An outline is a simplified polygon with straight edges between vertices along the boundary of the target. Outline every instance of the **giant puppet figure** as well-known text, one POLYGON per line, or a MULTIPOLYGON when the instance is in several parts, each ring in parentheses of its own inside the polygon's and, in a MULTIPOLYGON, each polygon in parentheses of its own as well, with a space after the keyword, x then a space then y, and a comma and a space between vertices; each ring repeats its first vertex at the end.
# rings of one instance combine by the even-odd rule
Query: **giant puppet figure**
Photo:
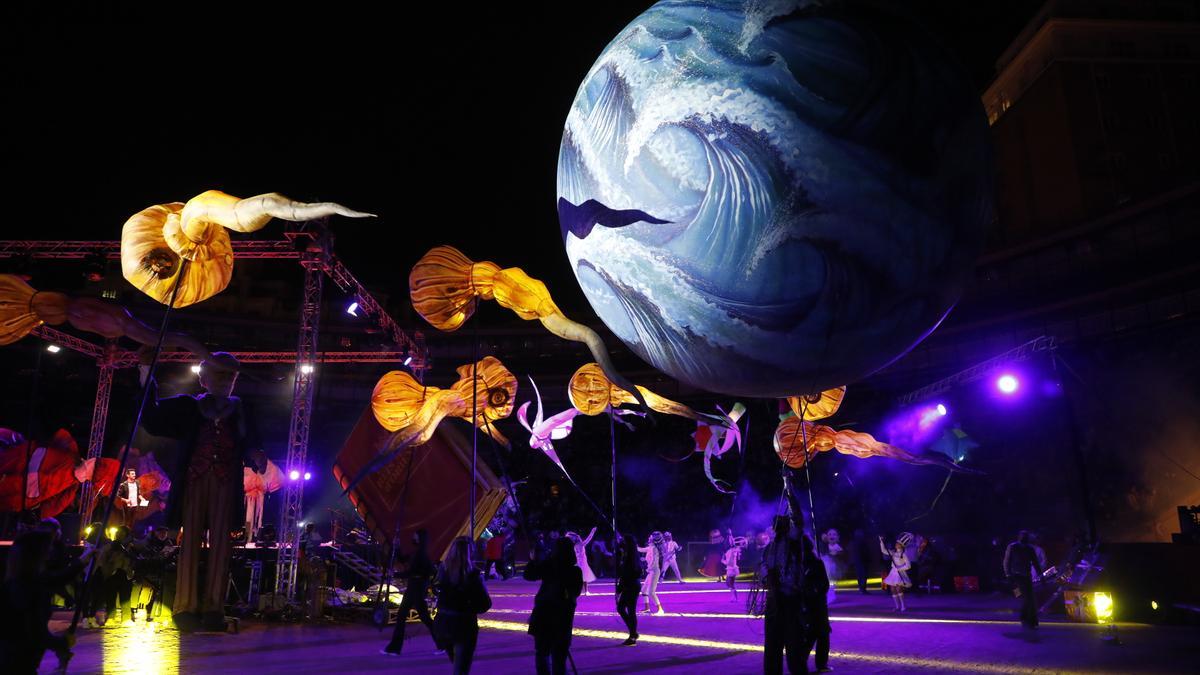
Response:
MULTIPOLYGON (((173 608, 176 625, 184 632, 201 626, 206 630, 224 630, 223 606, 229 577, 230 531, 243 526, 243 471, 248 464, 262 473, 265 463, 250 420, 239 398, 232 395, 240 363, 229 353, 216 352, 202 363, 199 380, 206 393, 199 396, 184 395, 157 400, 155 384, 150 382, 150 400, 143 414, 142 425, 148 433, 176 439, 180 445, 173 461, 161 460, 171 480, 167 517, 168 526, 182 527, 181 551, 177 571, 176 594, 173 608), (205 531, 209 533, 208 561, 204 578, 199 577, 199 565, 205 531)), ((142 377, 148 376, 148 366, 142 365, 142 377)))

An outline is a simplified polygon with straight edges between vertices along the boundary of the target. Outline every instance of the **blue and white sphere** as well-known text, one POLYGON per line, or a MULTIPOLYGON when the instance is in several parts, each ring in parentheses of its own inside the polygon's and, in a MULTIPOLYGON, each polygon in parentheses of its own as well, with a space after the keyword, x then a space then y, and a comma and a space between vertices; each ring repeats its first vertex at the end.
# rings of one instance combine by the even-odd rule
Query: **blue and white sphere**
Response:
POLYGON ((634 20, 604 50, 581 84, 566 122, 558 164, 559 211, 566 250, 575 274, 596 313, 619 338, 658 369, 696 387, 727 394, 772 397, 811 393, 854 381, 897 359, 932 331, 956 301, 991 215, 992 170, 987 127, 978 96, 943 51, 902 16, 858 1, 663 1, 634 20))

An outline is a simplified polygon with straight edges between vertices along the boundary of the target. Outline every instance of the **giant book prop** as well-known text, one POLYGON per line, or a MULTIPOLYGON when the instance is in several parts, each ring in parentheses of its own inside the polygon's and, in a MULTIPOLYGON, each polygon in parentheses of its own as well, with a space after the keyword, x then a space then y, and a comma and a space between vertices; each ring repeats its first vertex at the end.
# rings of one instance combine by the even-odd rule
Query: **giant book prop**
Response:
MULTIPOLYGON (((427 442, 405 448, 395 459, 379 470, 366 476, 348 492, 350 500, 374 537, 387 543, 399 535, 398 541, 407 542, 415 531, 423 528, 429 532, 429 549, 431 556, 441 557, 455 537, 467 535, 470 527, 471 440, 451 423, 440 424, 427 442)), ((387 446, 392 434, 378 423, 368 404, 335 460, 334 474, 343 488, 387 446)), ((475 539, 481 534, 507 496, 502 484, 483 461, 478 461, 474 477, 476 489, 475 539)))

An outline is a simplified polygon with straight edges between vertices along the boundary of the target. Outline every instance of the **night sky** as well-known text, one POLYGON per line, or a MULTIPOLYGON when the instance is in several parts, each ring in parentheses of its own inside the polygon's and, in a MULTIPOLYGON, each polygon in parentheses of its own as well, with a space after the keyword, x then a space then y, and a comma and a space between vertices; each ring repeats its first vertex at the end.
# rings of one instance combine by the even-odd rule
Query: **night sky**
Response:
MULTIPOLYGON (((56 9, 8 9, 6 126, 2 157, 8 167, 10 199, 4 238, 117 239, 124 219, 151 204, 185 199, 215 187, 242 197, 274 190, 303 201, 330 200, 379 214, 379 221, 336 223, 337 251, 368 286, 403 296, 408 268, 429 246, 451 242, 472 256, 520 266, 547 281, 563 308, 586 307, 563 254, 554 210, 556 161, 563 121, 582 77, 609 40, 650 3, 644 2, 532 2, 528 3, 470 3, 454 10, 444 3, 407 3, 386 11, 330 3, 316 11, 283 6, 268 10, 201 5, 140 11, 119 3, 80 3, 56 9)), ((1033 0, 927 1, 909 3, 931 34, 954 52, 982 90, 992 75, 994 61, 1041 3, 1033 0)), ((278 237, 278 227, 269 227, 261 236, 278 237)))
MULTIPOLYGON (((10 179, 3 239, 118 239, 126 218, 151 204, 184 200, 213 187, 241 197, 276 191, 302 201, 330 200, 380 215, 378 221, 333 221, 337 253, 367 286, 393 297, 392 314, 406 317, 407 270, 431 246, 450 242, 471 257, 522 267, 547 283, 560 307, 584 322, 595 320, 568 267, 557 224, 555 172, 563 122, 583 76, 611 38, 651 3, 650 2, 395 3, 386 10, 333 2, 316 11, 286 5, 275 9, 221 8, 211 3, 136 12, 116 3, 80 3, 49 9, 7 5, 0 20, 6 119, 0 155, 10 179)), ((927 0, 908 3, 932 36, 955 53, 981 93, 993 74, 995 60, 1040 5, 1040 0, 927 0)), ((622 470, 625 481, 666 475, 681 499, 700 481, 699 464, 669 465, 653 457, 689 449, 688 423, 672 431, 680 449, 630 434, 628 451, 644 461, 622 470)), ((768 443, 775 402, 759 402, 755 414, 764 476, 772 479, 777 465, 768 443)), ((329 460, 347 430, 329 427, 314 453, 329 460)), ((35 270, 34 286, 70 291, 84 288, 78 273, 41 284, 35 270)), ((585 420, 575 434, 582 449, 590 436, 605 444, 606 429, 585 420)), ((124 434, 124 414, 117 413, 110 434, 124 434)), ((282 227, 272 224, 257 237, 278 238, 282 227)), ((299 279, 294 265, 278 265, 292 282, 299 279)), ((91 401, 91 379, 78 396, 91 401)), ((833 471, 846 464, 838 457, 828 462, 833 471)))

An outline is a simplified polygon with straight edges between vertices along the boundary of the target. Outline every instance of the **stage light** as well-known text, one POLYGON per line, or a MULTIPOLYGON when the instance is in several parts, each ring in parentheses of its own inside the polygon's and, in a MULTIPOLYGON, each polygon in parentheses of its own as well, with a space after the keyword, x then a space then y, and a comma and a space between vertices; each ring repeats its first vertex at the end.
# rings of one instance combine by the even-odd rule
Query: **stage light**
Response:
POLYGON ((1150 604, 1153 611, 1154 610, 1158 610, 1158 603, 1154 600, 1152 600, 1150 604))
POLYGON ((191 372, 197 375, 201 373, 202 369, 201 365, 195 364, 190 367, 191 372))
POLYGON ((1103 592, 1095 592, 1092 600, 1097 622, 1101 624, 1111 623, 1114 611, 1114 603, 1111 594, 1103 592))
POLYGON ((57 353, 61 351, 61 349, 58 345, 54 344, 49 344, 47 347, 47 351, 51 353, 57 353))
POLYGON ((300 521, 296 524, 298 528, 302 529, 306 526, 306 522, 304 521, 300 521))
POLYGON ((1017 378, 1010 374, 1006 374, 999 377, 996 381, 996 385, 1000 392, 1007 394, 1012 394, 1016 392, 1019 387, 1019 382, 1017 378))
POLYGON ((84 528, 84 532, 85 538, 90 537, 90 536, 94 530, 93 526, 89 525, 84 528))
POLYGON ((107 538, 111 540, 115 540, 116 535, 117 531, 117 527, 109 527, 106 531, 107 538))
POLYGON ((409 366, 411 363, 413 359, 414 358, 410 355, 405 357, 405 359, 403 363, 404 366, 409 366))
POLYGON ((294 481, 300 479, 300 472, 297 470, 291 470, 289 473, 289 478, 294 481))
POLYGON ((936 407, 937 412, 939 416, 946 416, 948 412, 947 407, 943 404, 939 403, 936 407))
POLYGON ((314 365, 306 363, 300 366, 300 372, 304 374, 311 374, 314 370, 314 365))
POLYGON ((304 480, 308 481, 309 480, 310 480, 312 476, 311 472, 306 471, 303 475, 304 480))
POLYGON ((353 301, 347 306, 346 311, 347 314, 357 317, 357 311, 359 307, 359 303, 357 301, 353 301))

